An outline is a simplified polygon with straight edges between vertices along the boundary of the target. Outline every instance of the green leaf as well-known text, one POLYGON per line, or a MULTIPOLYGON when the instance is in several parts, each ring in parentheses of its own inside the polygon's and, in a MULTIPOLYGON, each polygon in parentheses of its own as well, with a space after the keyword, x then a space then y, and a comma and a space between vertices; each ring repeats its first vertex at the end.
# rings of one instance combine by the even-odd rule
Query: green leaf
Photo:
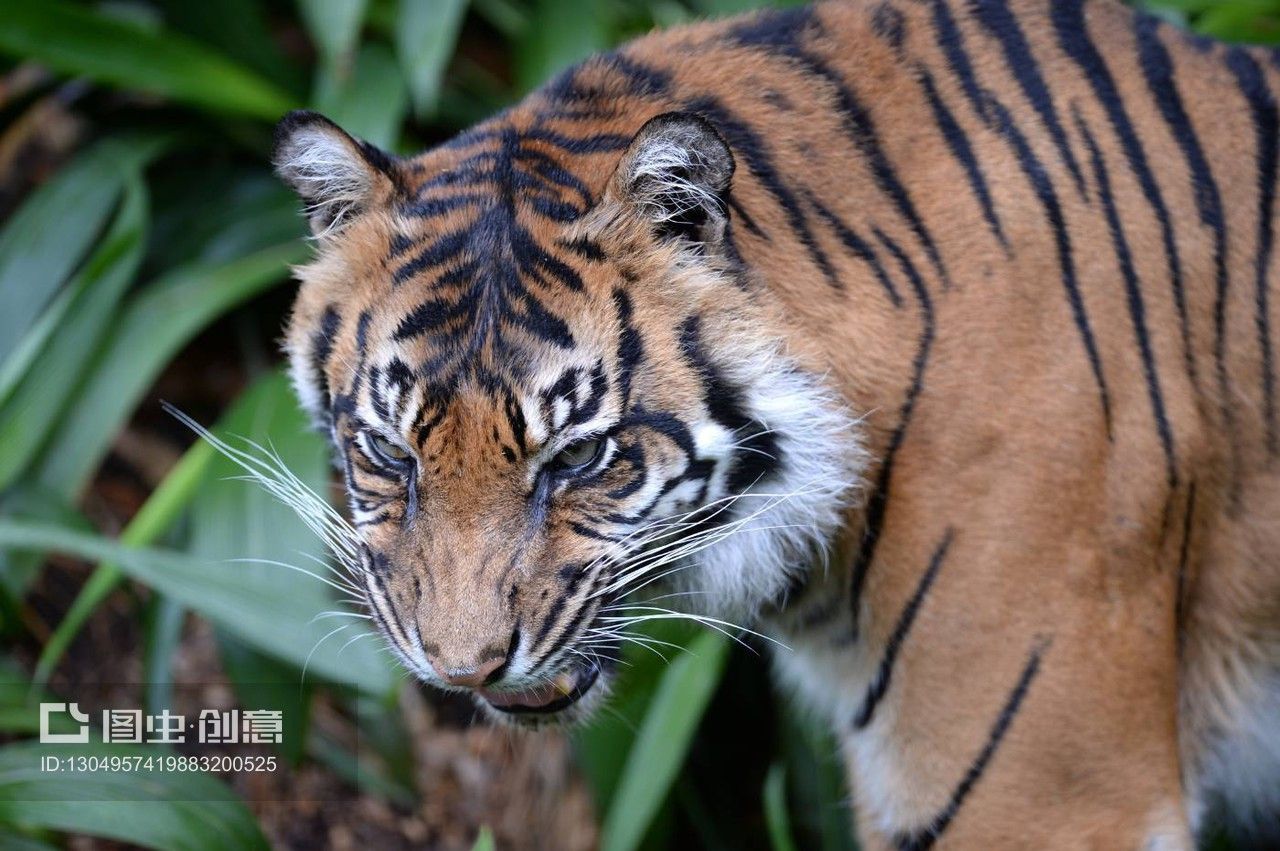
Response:
POLYGON ((286 58, 271 31, 261 2, 257 0, 220 0, 216 3, 185 0, 158 0, 166 24, 172 29, 220 51, 231 60, 238 62, 290 91, 301 91, 304 83, 301 67, 286 58))
POLYGON ((266 849, 268 845, 248 810, 225 785, 202 772, 139 771, 66 773, 41 770, 42 756, 70 757, 162 757, 173 752, 154 746, 104 744, 57 745, 23 742, 0 747, 0 823, 27 828, 37 827, 110 838, 151 848, 200 851, 266 849))
MULTIPOLYGON (((125 545, 144 546, 152 543, 168 530, 191 499, 216 454, 210 443, 198 442, 187 451, 133 517, 120 535, 120 542, 125 545)), ((104 562, 98 566, 60 621, 41 652, 33 677, 35 683, 44 684, 84 624, 125 575, 118 565, 104 562)))
POLYGON ((534 18, 525 37, 517 44, 516 59, 517 84, 522 91, 529 91, 547 80, 556 73, 589 56, 610 46, 610 8, 592 0, 537 0, 534 11, 534 18))
POLYGON ((482 826, 479 832, 476 840, 472 847, 472 851, 495 851, 495 841, 491 830, 486 826, 482 826))
MULTIPOLYGON (((31 195, 0 233, 0 364, 0 400, 8 395, 2 388, 12 387, 25 369, 6 362, 10 354, 21 346, 30 362, 57 326, 38 326, 31 341, 32 326, 103 227, 126 181, 162 150, 167 141, 156 137, 133 136, 107 139, 84 152, 31 195)), ((8 10, 0 18, 0 32, 4 28, 8 10)))
POLYGON ((839 756, 839 745, 827 726, 783 700, 780 710, 781 741, 791 783, 791 791, 795 805, 792 810, 795 830, 803 838, 802 845, 828 851, 857 851, 847 806, 849 798, 844 765, 839 756))
POLYGON ((186 609, 171 599, 163 596, 157 596, 148 602, 144 623, 144 635, 143 674, 145 685, 145 705, 148 713, 155 714, 173 705, 173 660, 181 642, 186 613, 186 609))
POLYGON ((792 837, 786 799, 786 775, 785 766, 781 763, 774 763, 766 776, 763 792, 763 808, 773 851, 796 851, 796 846, 792 837))
POLYGON ((706 632, 692 641, 687 652, 674 659, 664 674, 629 755, 620 783, 604 820, 601 832, 601 851, 632 851, 640 846, 650 825, 665 800, 685 758, 689 746, 722 674, 730 640, 720 633, 706 632))
POLYGON ((75 5, 37 0, 8 0, 0 20, 0 52, 38 62, 61 72, 159 95, 215 111, 240 114, 273 121, 298 104, 271 84, 207 48, 171 32, 153 32, 128 21, 98 13, 75 5))
POLYGON ((296 766, 301 760, 307 744, 312 689, 312 683, 308 682, 300 687, 297 669, 256 651, 236 638, 227 629, 218 629, 216 633, 221 663, 235 690, 240 705, 245 708, 275 710, 280 712, 283 726, 282 737, 277 749, 289 763, 296 766))
POLYGON ((389 148, 394 145, 409 106, 408 89, 391 53, 384 45, 370 44, 361 49, 353 74, 343 76, 325 72, 320 74, 315 101, 317 108, 350 133, 383 148, 389 148), (377 97, 370 97, 370 92, 378 92, 377 97))
POLYGON ((299 7, 308 30, 326 67, 341 74, 346 63, 356 44, 366 11, 367 0, 299 0, 299 7))
POLYGON ((291 241, 227 262, 196 263, 165 275, 129 300, 95 360, 95 367, 86 374, 80 386, 77 403, 66 411, 35 467, 35 480, 69 501, 78 495, 98 465, 116 434, 169 359, 198 332, 224 313, 286 278, 288 264, 302 261, 309 252, 304 243, 291 241))
POLYGON ((132 578, 176 599, 260 649, 299 668, 308 663, 309 674, 379 694, 386 694, 399 680, 388 657, 380 651, 373 638, 352 644, 344 650, 336 640, 320 642, 332 628, 313 616, 333 606, 320 581, 289 572, 296 579, 288 596, 279 596, 277 577, 263 578, 266 566, 214 564, 170 550, 131 548, 97 535, 69 531, 54 524, 0 518, 0 548, 63 552, 86 560, 118 562, 132 578))
POLYGON ((39 356, 38 370, 28 372, 9 397, 0 404, 0 491, 12 483, 24 470, 62 412, 98 342, 112 318, 117 304, 134 277, 144 253, 148 195, 137 174, 130 179, 123 203, 108 234, 66 291, 71 294, 69 306, 61 314, 56 339, 48 342, 39 356))
POLYGON ((420 120, 436 115, 444 72, 453 54, 461 24, 467 9, 467 0, 399 0, 395 28, 395 44, 397 56, 412 97, 415 113, 420 120))

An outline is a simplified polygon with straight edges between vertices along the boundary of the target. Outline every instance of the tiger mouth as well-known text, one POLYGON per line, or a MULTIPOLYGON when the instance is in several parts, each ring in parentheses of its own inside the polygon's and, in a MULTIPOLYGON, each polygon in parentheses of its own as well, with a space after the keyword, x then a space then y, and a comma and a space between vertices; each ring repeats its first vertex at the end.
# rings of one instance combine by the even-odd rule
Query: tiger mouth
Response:
POLYGON ((503 691, 480 688, 477 693, 493 708, 504 713, 516 715, 538 714, 545 715, 558 713, 575 704, 593 688, 601 672, 600 666, 592 662, 581 667, 565 671, 557 675, 551 682, 521 691, 503 691))

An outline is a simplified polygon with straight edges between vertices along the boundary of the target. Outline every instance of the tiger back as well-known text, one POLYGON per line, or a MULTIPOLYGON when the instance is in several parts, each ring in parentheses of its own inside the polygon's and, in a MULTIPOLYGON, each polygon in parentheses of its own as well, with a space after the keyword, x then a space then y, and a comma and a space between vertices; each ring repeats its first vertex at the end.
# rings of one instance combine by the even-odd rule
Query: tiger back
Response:
POLYGON ((786 645, 772 653, 780 680, 836 730, 846 760, 864 848, 1192 847, 1194 834, 1220 815, 1261 841, 1273 840, 1280 797, 1280 538, 1272 294, 1280 66, 1270 51, 1208 43, 1107 0, 851 0, 660 31, 570 70, 507 111, 431 151, 403 159, 378 151, 310 112, 288 116, 279 129, 276 168, 304 199, 318 242, 287 331, 295 385, 343 465, 370 609, 406 667, 433 685, 469 691, 492 718, 535 724, 584 718, 604 697, 629 626, 668 611, 645 597, 662 586, 711 626, 750 626, 786 645))

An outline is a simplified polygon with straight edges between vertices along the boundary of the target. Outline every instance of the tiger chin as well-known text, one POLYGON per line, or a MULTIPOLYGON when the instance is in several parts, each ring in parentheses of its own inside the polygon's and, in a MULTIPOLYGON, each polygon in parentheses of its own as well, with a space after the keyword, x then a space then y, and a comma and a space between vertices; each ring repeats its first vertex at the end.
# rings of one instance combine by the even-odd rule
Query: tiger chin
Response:
POLYGON ((303 201, 315 241, 286 334, 293 383, 343 471, 367 608, 401 663, 427 684, 470 693, 490 718, 529 725, 581 721, 605 700, 620 652, 647 620, 685 616, 726 631, 768 634, 780 683, 835 731, 847 766, 859 833, 867 848, 1189 848, 1207 824, 1226 823, 1274 843, 1280 799, 1280 413, 1275 397, 1274 223, 1280 159, 1280 64, 1272 53, 1200 40, 1109 0, 852 0, 659 31, 569 70, 503 113, 420 155, 398 157, 358 140, 316 113, 291 113, 279 125, 274 166, 303 201))

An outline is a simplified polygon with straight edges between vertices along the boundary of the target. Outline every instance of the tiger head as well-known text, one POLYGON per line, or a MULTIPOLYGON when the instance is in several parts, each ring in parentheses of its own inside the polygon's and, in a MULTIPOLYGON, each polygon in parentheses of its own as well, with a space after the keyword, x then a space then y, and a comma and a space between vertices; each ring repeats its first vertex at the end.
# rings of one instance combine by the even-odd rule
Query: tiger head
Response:
POLYGON ((842 520, 860 458, 852 421, 787 336, 787 323, 734 247, 728 198, 735 157, 713 125, 691 114, 668 113, 637 122, 629 132, 570 135, 513 110, 420 157, 397 158, 360 141, 315 113, 290 113, 278 127, 275 166, 304 202, 316 243, 315 260, 297 271, 302 285, 285 336, 292 376, 302 403, 332 441, 345 481, 360 557, 358 574, 372 614, 399 660, 421 679, 444 689, 468 689, 490 716, 524 722, 579 719, 604 696, 618 650, 636 624, 682 607, 738 624, 783 601, 794 583, 819 564, 842 520))

